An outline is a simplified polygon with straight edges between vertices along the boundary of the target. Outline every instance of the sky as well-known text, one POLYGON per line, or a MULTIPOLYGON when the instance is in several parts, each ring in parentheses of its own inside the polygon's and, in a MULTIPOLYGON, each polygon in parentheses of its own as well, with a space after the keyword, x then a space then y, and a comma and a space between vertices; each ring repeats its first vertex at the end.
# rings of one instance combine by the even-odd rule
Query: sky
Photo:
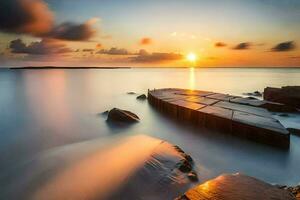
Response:
POLYGON ((13 0, 0 0, 0 67, 23 66, 63 66, 136 67, 295 67, 300 67, 300 0, 294 0, 136 0, 13 0), (188 59, 193 53, 195 60, 188 59))

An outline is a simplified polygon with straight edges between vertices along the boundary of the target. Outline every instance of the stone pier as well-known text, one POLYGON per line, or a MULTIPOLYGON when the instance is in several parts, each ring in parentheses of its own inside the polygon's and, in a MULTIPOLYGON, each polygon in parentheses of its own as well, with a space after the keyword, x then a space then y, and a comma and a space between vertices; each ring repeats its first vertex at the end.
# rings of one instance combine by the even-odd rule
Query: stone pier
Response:
POLYGON ((198 126, 204 127, 256 141, 262 143, 285 148, 288 148, 290 143, 290 133, 283 127, 279 121, 273 118, 271 112, 266 108, 277 109, 279 105, 275 103, 255 99, 229 95, 205 91, 168 88, 167 88, 165 89, 148 90, 148 97, 149 103, 162 112, 180 121, 187 121, 198 126))

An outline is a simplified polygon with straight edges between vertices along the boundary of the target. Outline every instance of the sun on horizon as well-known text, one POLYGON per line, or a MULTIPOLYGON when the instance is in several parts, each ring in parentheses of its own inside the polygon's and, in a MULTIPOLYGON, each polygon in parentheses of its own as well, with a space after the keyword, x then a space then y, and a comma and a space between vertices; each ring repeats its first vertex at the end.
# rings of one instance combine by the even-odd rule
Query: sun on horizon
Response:
POLYGON ((190 62, 195 62, 197 59, 197 55, 195 53, 191 52, 187 54, 186 59, 190 62))

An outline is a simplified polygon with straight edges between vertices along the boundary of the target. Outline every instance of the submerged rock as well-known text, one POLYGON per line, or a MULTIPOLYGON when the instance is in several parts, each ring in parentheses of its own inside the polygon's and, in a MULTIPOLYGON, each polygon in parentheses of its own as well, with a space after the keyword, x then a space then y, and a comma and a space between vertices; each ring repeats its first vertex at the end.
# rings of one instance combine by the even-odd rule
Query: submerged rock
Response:
POLYGON ((108 114, 107 121, 114 122, 128 123, 132 123, 139 122, 140 119, 139 118, 137 115, 129 111, 120 109, 118 108, 114 108, 108 112, 108 114))
POLYGON ((265 88, 264 93, 264 99, 270 101, 281 103, 285 104, 286 105, 298 108, 300 108, 300 86, 288 86, 280 88, 275 88, 269 87, 265 88))
POLYGON ((141 100, 146 100, 147 98, 148 97, 144 94, 137 96, 136 99, 141 100))
POLYGON ((250 93, 244 93, 244 95, 253 96, 258 97, 262 97, 263 94, 261 92, 257 91, 250 93))
POLYGON ((127 94, 131 95, 135 95, 137 93, 133 92, 127 92, 127 94))
POLYGON ((208 181, 193 188, 189 190, 182 196, 176 199, 181 200, 187 200, 185 199, 193 200, 205 200, 209 199, 216 200, 222 199, 223 200, 275 200, 295 200, 295 197, 285 190, 280 189, 270 184, 266 183, 262 181, 248 176, 239 174, 235 174, 233 175, 222 175, 212 180, 208 181))

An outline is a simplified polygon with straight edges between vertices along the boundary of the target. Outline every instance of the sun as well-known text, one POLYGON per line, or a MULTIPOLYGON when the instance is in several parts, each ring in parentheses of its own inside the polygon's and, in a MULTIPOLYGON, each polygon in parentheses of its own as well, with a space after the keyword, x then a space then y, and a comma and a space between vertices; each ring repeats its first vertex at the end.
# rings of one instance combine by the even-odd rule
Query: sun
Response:
POLYGON ((186 59, 191 62, 195 62, 197 59, 197 55, 196 54, 191 52, 192 53, 187 54, 186 59))

